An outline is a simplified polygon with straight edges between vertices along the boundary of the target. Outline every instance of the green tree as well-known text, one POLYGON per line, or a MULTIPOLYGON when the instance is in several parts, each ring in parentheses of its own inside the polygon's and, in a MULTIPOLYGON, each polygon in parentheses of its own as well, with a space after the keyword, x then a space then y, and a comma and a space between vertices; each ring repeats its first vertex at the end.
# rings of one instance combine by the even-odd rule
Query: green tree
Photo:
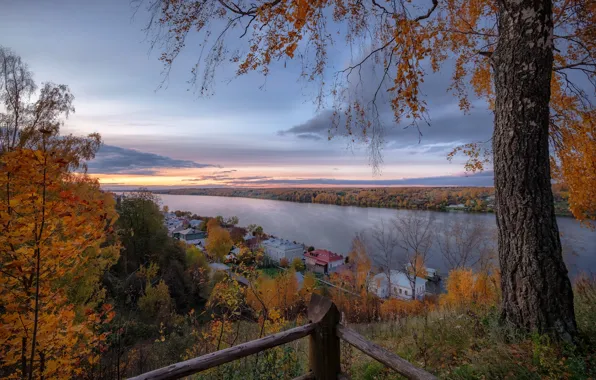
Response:
POLYGON ((124 276, 128 276, 138 268, 148 263, 152 258, 156 258, 162 251, 168 240, 167 230, 164 224, 157 196, 145 189, 140 189, 139 191, 128 194, 121 202, 118 209, 119 215, 117 226, 118 233, 122 244, 122 250, 119 262, 116 270, 124 276))

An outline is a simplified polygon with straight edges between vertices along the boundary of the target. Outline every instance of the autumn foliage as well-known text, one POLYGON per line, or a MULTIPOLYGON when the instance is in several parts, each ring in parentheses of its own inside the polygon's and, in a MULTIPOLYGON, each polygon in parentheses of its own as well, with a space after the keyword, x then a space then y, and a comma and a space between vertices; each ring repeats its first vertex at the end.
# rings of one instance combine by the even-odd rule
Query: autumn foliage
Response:
POLYGON ((475 273, 469 268, 455 269, 450 272, 446 285, 447 293, 439 298, 442 306, 450 308, 461 309, 470 309, 476 307, 488 307, 498 305, 500 294, 500 280, 497 273, 490 274, 485 272, 475 273))
POLYGON ((52 378, 61 377, 78 377, 86 367, 96 365, 105 334, 99 333, 99 326, 113 317, 110 304, 96 310, 91 306, 101 304, 101 298, 91 296, 77 305, 71 298, 77 291, 68 292, 71 286, 83 285, 82 281, 87 274, 82 271, 91 264, 97 268, 90 281, 96 285, 102 269, 112 265, 118 257, 117 252, 102 247, 116 218, 113 201, 110 196, 100 192, 98 183, 85 176, 68 173, 68 163, 55 151, 19 149, 0 155, 0 180, 0 254, 2 277, 0 284, 0 296, 4 310, 0 315, 0 347, 3 367, 12 368, 11 374, 13 378, 28 376, 52 378), (65 278, 71 279, 72 283, 62 283, 65 278))

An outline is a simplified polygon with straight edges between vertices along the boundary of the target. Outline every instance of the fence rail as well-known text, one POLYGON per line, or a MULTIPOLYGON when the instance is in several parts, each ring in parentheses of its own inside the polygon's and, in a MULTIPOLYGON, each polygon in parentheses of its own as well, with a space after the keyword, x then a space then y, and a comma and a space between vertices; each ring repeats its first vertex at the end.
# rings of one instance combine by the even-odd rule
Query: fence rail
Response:
POLYGON ((355 331, 340 324, 340 314, 336 306, 327 298, 313 294, 308 309, 309 324, 272 335, 171 365, 130 378, 130 380, 170 380, 182 378, 274 347, 309 336, 309 358, 310 372, 294 380, 304 380, 309 379, 326 380, 337 379, 341 377, 340 368, 340 339, 355 347, 366 354, 409 379, 431 380, 437 378, 431 374, 366 339, 355 331))

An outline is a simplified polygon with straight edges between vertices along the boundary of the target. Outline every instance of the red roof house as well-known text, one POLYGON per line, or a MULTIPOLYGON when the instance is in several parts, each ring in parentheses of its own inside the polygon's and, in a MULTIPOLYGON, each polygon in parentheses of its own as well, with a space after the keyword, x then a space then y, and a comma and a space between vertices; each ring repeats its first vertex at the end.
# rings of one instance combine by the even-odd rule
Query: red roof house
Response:
POLYGON ((345 260, 343 256, 330 251, 321 249, 317 249, 304 254, 306 265, 312 270, 316 272, 325 273, 333 272, 339 267, 343 265, 345 260))

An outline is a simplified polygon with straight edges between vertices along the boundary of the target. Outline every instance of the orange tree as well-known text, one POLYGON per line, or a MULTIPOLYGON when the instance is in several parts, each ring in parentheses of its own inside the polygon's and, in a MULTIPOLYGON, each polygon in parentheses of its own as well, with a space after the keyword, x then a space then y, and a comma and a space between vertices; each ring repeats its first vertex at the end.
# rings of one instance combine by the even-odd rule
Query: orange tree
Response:
MULTIPOLYGON (((0 199, 0 254, 2 277, 0 292, 3 308, 0 318, 1 365, 9 367, 13 377, 60 377, 80 375, 85 363, 94 364, 97 359, 93 351, 96 338, 93 324, 104 318, 87 307, 78 317, 76 307, 69 299, 67 286, 61 283, 66 276, 76 281, 83 275, 80 271, 92 262, 99 264, 102 256, 101 244, 105 241, 111 221, 115 219, 114 207, 102 197, 97 183, 68 173, 64 168, 68 163, 55 152, 39 150, 19 149, 0 156, 2 171, 0 183, 3 190, 0 199), (86 191, 79 191, 81 187, 86 187, 86 191)), ((104 269, 115 261, 107 259, 103 261, 104 269)), ((117 254, 113 252, 112 259, 117 259, 117 254)))
POLYGON ((151 0, 148 7, 153 12, 152 25, 166 41, 161 58, 168 67, 189 42, 188 35, 198 31, 205 37, 198 42, 201 60, 192 70, 194 80, 199 79, 200 94, 211 95, 215 68, 227 60, 237 64, 238 76, 256 70, 266 76, 275 61, 299 58, 303 65, 301 77, 321 84, 317 99, 320 106, 330 92, 335 110, 329 134, 337 132, 340 124, 353 141, 360 135, 369 145, 373 164, 380 163, 383 124, 378 105, 385 97, 393 112, 393 124, 416 126, 428 120, 427 106, 421 92, 427 62, 435 72, 448 60, 455 60, 451 89, 465 112, 470 108, 469 91, 487 99, 495 117, 492 145, 482 154, 482 144, 473 142, 460 149, 469 156, 468 169, 479 169, 493 158, 503 297, 502 317, 520 328, 547 333, 566 340, 573 340, 576 332, 572 289, 562 257, 551 186, 551 171, 568 184, 571 209, 578 218, 594 217, 596 211, 594 166, 595 112, 583 84, 595 85, 596 5, 586 0, 428 0, 424 2, 407 0, 223 0, 214 1, 151 0), (351 47, 368 46, 362 57, 330 77, 328 47, 338 42, 338 34, 351 47), (371 92, 359 91, 364 86, 349 86, 350 80, 359 80, 364 64, 379 65, 381 76, 371 92), (230 39, 247 39, 248 50, 242 52, 227 45, 230 39), (582 75, 589 79, 578 85, 582 75))
POLYGON ((72 96, 65 85, 43 84, 34 103, 27 102, 36 90, 32 74, 18 56, 0 46, 0 99, 3 103, 0 114, 0 373, 2 378, 80 378, 85 370, 95 366, 106 335, 100 332, 102 324, 114 317, 110 305, 104 303, 99 280, 104 271, 118 259, 118 251, 112 226, 117 217, 111 196, 100 191, 98 182, 85 176, 86 161, 94 157, 100 143, 99 135, 80 137, 59 134, 61 123, 60 117, 72 111, 72 96))

